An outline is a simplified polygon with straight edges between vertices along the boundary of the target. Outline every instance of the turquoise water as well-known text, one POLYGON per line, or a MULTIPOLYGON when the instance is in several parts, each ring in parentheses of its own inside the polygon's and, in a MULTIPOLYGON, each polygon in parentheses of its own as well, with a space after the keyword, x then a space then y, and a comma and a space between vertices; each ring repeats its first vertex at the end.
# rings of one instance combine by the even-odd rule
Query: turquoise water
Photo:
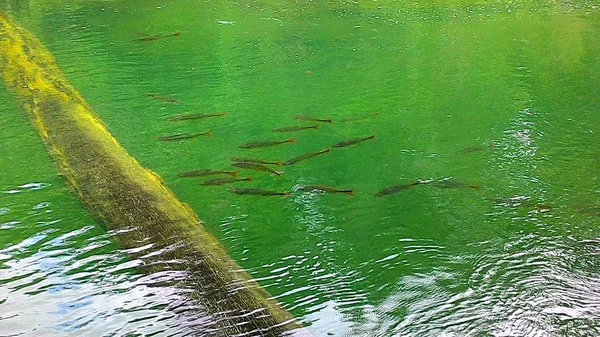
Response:
MULTIPOLYGON (((0 7, 13 15, 51 50, 64 74, 83 95, 118 140, 143 165, 158 173, 182 201, 189 203, 234 259, 317 336, 587 336, 600 334, 600 243, 598 225, 600 214, 600 134, 600 13, 595 2, 492 2, 447 1, 435 4, 383 1, 359 3, 145 1, 143 5, 124 1, 0 2, 0 7), (197 185, 202 179, 177 177, 180 172, 205 168, 231 170, 230 157, 246 156, 279 161, 328 148, 332 152, 277 169, 283 176, 240 170, 239 176, 254 179, 235 186, 293 192, 289 197, 240 196, 228 192, 229 186, 211 187, 197 185), (275 128, 313 124, 293 119, 298 114, 331 118, 333 123, 287 135, 270 131, 275 128), (318 184, 353 190, 355 196, 295 191, 301 185, 318 184), (184 113, 215 113, 225 111, 224 117, 171 123, 165 118, 184 113), (241 150, 240 143, 293 138, 297 142, 263 149, 241 150), (177 142, 158 142, 163 135, 210 131, 212 136, 177 142), (433 180, 379 199, 373 195, 386 187, 433 180), (330 147, 340 141, 372 135, 376 138, 345 148, 330 147), (182 36, 144 42, 134 41, 149 35, 166 35, 176 32, 182 36), (476 187, 438 188, 444 179, 476 187), (148 94, 170 97, 181 105, 153 99, 148 94)), ((0 234, 0 335, 49 336, 162 336, 199 334, 194 314, 174 307, 178 292, 160 285, 161 275, 141 275, 135 270, 144 258, 131 258, 112 241, 112 236, 89 216, 68 189, 17 101, 2 87, 0 94, 0 234)))

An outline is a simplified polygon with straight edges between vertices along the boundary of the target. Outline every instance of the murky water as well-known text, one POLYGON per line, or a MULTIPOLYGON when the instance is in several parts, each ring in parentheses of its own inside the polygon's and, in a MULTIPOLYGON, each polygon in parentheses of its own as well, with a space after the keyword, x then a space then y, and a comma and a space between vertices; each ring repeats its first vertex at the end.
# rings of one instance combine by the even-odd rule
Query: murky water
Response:
MULTIPOLYGON (((322 3, 254 1, 223 2, 39 1, 3 1, 0 7, 15 16, 53 52, 61 69, 127 150, 145 166, 160 174, 181 200, 191 205, 234 259, 317 336, 591 336, 600 334, 600 149, 600 11, 596 2, 479 2, 457 1, 398 3, 391 1, 322 3), (242 156, 281 161, 328 148, 332 151, 289 166, 275 167, 282 177, 240 169, 239 176, 253 179, 235 186, 292 192, 289 197, 256 197, 229 193, 230 186, 200 186, 201 178, 178 178, 180 172, 207 168, 231 171, 230 158, 242 156), (323 185, 353 190, 354 196, 297 190, 303 185, 323 185), (159 142, 161 135, 210 131, 212 136, 176 142, 159 142), (227 113, 221 117, 175 122, 165 120, 180 113, 227 113), (250 150, 237 147, 246 142, 293 139, 295 143, 250 150), (423 182, 390 195, 375 197, 384 187, 423 182), (287 134, 270 131, 275 128, 316 125, 320 127, 287 134), (331 147, 340 141, 375 135, 372 139, 344 148, 331 147), (297 121, 294 114, 333 119, 333 123, 297 121), (149 35, 168 35, 180 31, 180 36, 138 42, 149 35), (147 96, 169 97, 179 104, 147 96)), ((120 250, 106 231, 88 215, 68 189, 17 101, 1 86, 0 102, 0 335, 45 336, 169 336, 193 334, 201 317, 179 305, 179 291, 162 285, 166 274, 143 275, 135 269, 145 260, 120 250)))

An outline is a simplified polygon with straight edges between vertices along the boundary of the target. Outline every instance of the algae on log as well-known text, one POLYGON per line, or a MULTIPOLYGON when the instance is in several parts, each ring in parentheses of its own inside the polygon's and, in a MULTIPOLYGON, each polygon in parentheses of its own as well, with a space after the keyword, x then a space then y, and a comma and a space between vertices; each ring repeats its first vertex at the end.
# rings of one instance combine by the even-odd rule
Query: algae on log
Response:
POLYGON ((144 168, 121 147, 83 99, 67 82, 56 65, 52 56, 35 37, 22 28, 7 14, 0 11, 0 69, 7 87, 21 102, 65 177, 70 187, 90 213, 109 229, 127 229, 126 233, 115 236, 117 243, 124 249, 137 247, 151 243, 157 251, 163 252, 141 269, 148 272, 171 270, 181 271, 185 273, 181 286, 192 290, 188 296, 209 316, 202 320, 209 322, 202 335, 219 336, 305 336, 309 335, 289 312, 279 306, 266 290, 262 288, 228 256, 225 250, 216 239, 206 231, 199 219, 191 209, 177 199, 155 174, 144 168))

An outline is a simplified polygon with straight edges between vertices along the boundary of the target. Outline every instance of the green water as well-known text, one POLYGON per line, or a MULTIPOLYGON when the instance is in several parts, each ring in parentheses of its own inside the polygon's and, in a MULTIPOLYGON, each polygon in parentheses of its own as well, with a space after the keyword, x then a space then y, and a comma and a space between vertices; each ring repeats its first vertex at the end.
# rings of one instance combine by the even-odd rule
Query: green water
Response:
MULTIPOLYGON (((600 334, 600 232, 600 12, 597 2, 494 2, 456 1, 400 3, 393 1, 336 2, 206 1, 103 1, 27 2, 2 0, 0 7, 12 14, 50 49, 67 78, 83 95, 118 140, 140 163, 158 173, 183 202, 189 203, 233 258, 317 336, 592 336, 600 334), (329 147, 332 152, 278 169, 282 177, 242 170, 238 175, 254 179, 236 186, 293 192, 290 197, 258 197, 234 195, 225 187, 198 186, 201 179, 178 178, 179 172, 206 168, 230 170, 229 157, 243 156, 280 161, 329 147), (374 194, 386 187, 417 181, 449 179, 479 188, 441 189, 430 183, 377 199, 374 194), (333 119, 333 123, 291 134, 274 133, 273 128, 312 124, 293 119, 298 113, 333 119), (354 190, 355 196, 297 192, 299 185, 319 184, 354 190), (164 119, 181 113, 213 113, 225 111, 225 117, 192 121, 169 122, 164 119), (237 147, 246 142, 294 138, 297 143, 252 150, 237 147), (177 142, 157 142, 160 135, 210 131, 212 136, 177 142), (339 141, 372 135, 376 138, 345 148, 330 148, 339 141), (178 31, 182 36, 136 43, 143 34, 168 34, 178 31), (167 95, 183 104, 171 104, 149 98, 147 94, 167 95), (478 146, 477 152, 460 152, 478 146)), ((2 86, 0 90, 0 288, 0 335, 51 336, 165 336, 189 334, 197 318, 170 308, 175 291, 160 286, 160 275, 139 275, 135 268, 144 259, 130 259, 111 240, 111 236, 85 212, 68 189, 18 104, 2 86)))

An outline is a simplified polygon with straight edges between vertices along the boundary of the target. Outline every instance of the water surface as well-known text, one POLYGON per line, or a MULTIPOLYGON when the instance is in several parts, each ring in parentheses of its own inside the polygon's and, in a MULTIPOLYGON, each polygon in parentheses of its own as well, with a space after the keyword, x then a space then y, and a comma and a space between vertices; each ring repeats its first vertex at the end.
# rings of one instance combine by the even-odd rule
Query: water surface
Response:
MULTIPOLYGON (((84 96, 117 139, 140 163, 161 175, 168 186, 197 212, 207 228, 228 248, 229 254, 317 336, 586 336, 600 334, 600 298, 595 291, 600 285, 600 159, 598 127, 600 123, 600 14, 594 2, 494 2, 446 1, 435 4, 380 2, 326 4, 248 1, 234 2, 147 2, 105 1, 32 2, 0 1, 0 7, 14 15, 52 51, 65 75, 84 96), (179 172, 205 168, 231 170, 229 158, 245 156, 280 161, 328 148, 341 141, 374 135, 373 139, 281 168, 282 177, 242 170, 238 176, 253 178, 236 186, 292 192, 290 197, 258 197, 234 195, 225 187, 199 186, 200 178, 179 178, 179 172), (276 128, 313 124, 292 118, 297 114, 331 118, 333 123, 291 134, 271 132, 276 128), (355 196, 295 191, 301 185, 326 185, 353 190, 355 196), (241 143, 295 138, 296 143, 251 150, 238 148, 241 143), (165 120, 180 113, 226 113, 224 117, 175 122, 165 120), (419 181, 433 181, 377 199, 373 194, 394 185, 419 181), (158 142, 160 136, 209 131, 213 135, 177 142, 158 142), (147 35, 167 35, 176 32, 182 35, 146 42, 134 41, 147 35), (153 99, 148 94, 170 97, 181 105, 153 99), (436 185, 435 181, 459 182, 467 186, 436 185)), ((92 219, 69 191, 17 101, 2 87, 0 94, 0 192, 0 335, 47 336, 167 336, 197 333, 198 316, 176 305, 179 291, 161 285, 161 278, 177 275, 142 275, 135 268, 144 261, 120 250, 103 227, 92 219)))

